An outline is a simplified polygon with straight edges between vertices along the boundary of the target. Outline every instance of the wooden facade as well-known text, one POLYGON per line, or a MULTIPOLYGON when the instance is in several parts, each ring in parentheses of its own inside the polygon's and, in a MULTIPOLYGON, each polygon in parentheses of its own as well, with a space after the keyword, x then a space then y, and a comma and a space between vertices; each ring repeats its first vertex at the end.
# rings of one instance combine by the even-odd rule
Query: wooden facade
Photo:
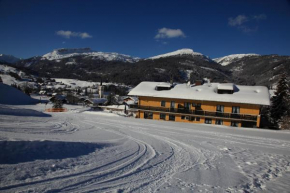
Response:
POLYGON ((225 102, 205 101, 191 100, 167 98, 151 97, 139 96, 139 105, 132 107, 138 109, 138 114, 139 118, 145 118, 149 119, 171 121, 182 122, 195 123, 224 125, 228 126, 245 127, 260 127, 260 109, 261 105, 237 103, 225 102))

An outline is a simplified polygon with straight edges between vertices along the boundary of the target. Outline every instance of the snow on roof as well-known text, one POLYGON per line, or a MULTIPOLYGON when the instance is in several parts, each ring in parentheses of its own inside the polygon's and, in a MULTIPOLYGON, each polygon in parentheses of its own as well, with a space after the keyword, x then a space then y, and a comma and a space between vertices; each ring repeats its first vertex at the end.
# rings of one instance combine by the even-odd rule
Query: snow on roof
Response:
POLYGON ((103 98, 90 98, 92 99, 87 99, 84 101, 88 101, 94 104, 103 104, 107 102, 107 99, 103 98))
POLYGON ((264 86, 248 86, 234 85, 237 87, 237 91, 232 94, 218 94, 217 91, 218 86, 221 83, 214 83, 201 85, 192 87, 185 84, 177 84, 170 90, 157 91, 155 88, 161 82, 142 82, 131 90, 128 95, 135 96, 139 96, 158 97, 163 98, 182 99, 195 100, 208 101, 225 102, 240 103, 251 104, 266 105, 270 105, 270 98, 268 89, 264 86))
POLYGON ((159 87, 163 87, 170 88, 172 85, 169 83, 160 83, 155 86, 159 87))
POLYGON ((234 90, 234 84, 232 83, 220 83, 222 84, 218 84, 217 88, 220 90, 234 90))

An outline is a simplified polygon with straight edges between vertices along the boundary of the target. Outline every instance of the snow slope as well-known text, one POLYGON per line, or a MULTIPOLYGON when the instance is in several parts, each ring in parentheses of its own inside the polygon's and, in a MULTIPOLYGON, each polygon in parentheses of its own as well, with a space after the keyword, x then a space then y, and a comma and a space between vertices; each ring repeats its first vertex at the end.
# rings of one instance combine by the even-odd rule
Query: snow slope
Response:
MULTIPOLYGON (((51 117, 32 117, 0 115, 0 159, 0 192, 7 192, 162 192, 288 192, 290 188, 289 180, 290 174, 290 132, 227 127, 223 126, 193 124, 106 116, 100 113, 94 114, 77 112, 77 106, 64 106, 72 110, 65 113, 50 113, 51 117)), ((43 111, 44 105, 17 107, 31 109, 37 111, 43 111)))
POLYGON ((0 62, 14 63, 20 60, 20 58, 15 57, 11 55, 1 54, 0 55, 0 62))
POLYGON ((187 55, 196 56, 200 56, 205 58, 209 58, 208 57, 200 53, 196 52, 195 52, 191 49, 182 49, 168 53, 160 55, 159 55, 152 57, 148 58, 151 59, 156 59, 168 57, 175 56, 187 55))
POLYGON ((2 83, 0 83, 0 94, 1 92, 0 99, 0 104, 18 105, 21 105, 34 104, 38 102, 38 100, 33 99, 19 90, 15 88, 2 83))
POLYGON ((139 60, 140 59, 136 57, 132 57, 128 55, 121 54, 110 52, 96 52, 88 48, 70 49, 60 48, 62 49, 57 49, 42 56, 44 60, 45 59, 52 60, 57 60, 76 56, 80 56, 93 57, 93 59, 98 59, 108 61, 114 61, 131 62, 135 62, 139 60))
POLYGON ((222 65, 222 66, 226 66, 235 61, 239 59, 241 59, 245 57, 257 56, 261 56, 257 54, 233 54, 231 55, 230 55, 218 58, 212 59, 216 62, 222 65))

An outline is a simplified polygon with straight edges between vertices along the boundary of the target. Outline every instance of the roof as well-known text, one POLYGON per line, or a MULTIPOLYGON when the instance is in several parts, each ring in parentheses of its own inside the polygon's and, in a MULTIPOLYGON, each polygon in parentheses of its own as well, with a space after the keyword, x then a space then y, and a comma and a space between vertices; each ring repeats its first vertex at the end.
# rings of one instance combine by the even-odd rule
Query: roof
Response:
POLYGON ((131 92, 127 95, 136 96, 159 97, 161 98, 184 99, 191 100, 212 101, 221 102, 242 103, 247 104, 270 105, 270 96, 267 87, 263 86, 249 86, 235 85, 235 92, 232 94, 217 94, 218 85, 224 85, 219 83, 214 83, 195 86, 191 86, 186 84, 176 84, 172 89, 159 91, 155 90, 155 87, 161 82, 148 82, 144 81, 146 82, 142 82, 130 91, 131 92))
POLYGON ((92 102, 90 103, 97 104, 103 104, 107 102, 107 99, 103 98, 94 98, 90 99, 86 99, 85 101, 92 102))

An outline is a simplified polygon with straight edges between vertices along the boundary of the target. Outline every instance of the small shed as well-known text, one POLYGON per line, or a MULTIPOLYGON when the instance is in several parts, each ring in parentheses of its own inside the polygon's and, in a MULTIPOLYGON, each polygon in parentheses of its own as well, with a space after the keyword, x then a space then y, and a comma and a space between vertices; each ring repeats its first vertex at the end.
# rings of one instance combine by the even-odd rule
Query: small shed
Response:
POLYGON ((138 103, 138 97, 132 97, 128 96, 124 98, 123 101, 125 103, 129 105, 136 104, 138 103))

